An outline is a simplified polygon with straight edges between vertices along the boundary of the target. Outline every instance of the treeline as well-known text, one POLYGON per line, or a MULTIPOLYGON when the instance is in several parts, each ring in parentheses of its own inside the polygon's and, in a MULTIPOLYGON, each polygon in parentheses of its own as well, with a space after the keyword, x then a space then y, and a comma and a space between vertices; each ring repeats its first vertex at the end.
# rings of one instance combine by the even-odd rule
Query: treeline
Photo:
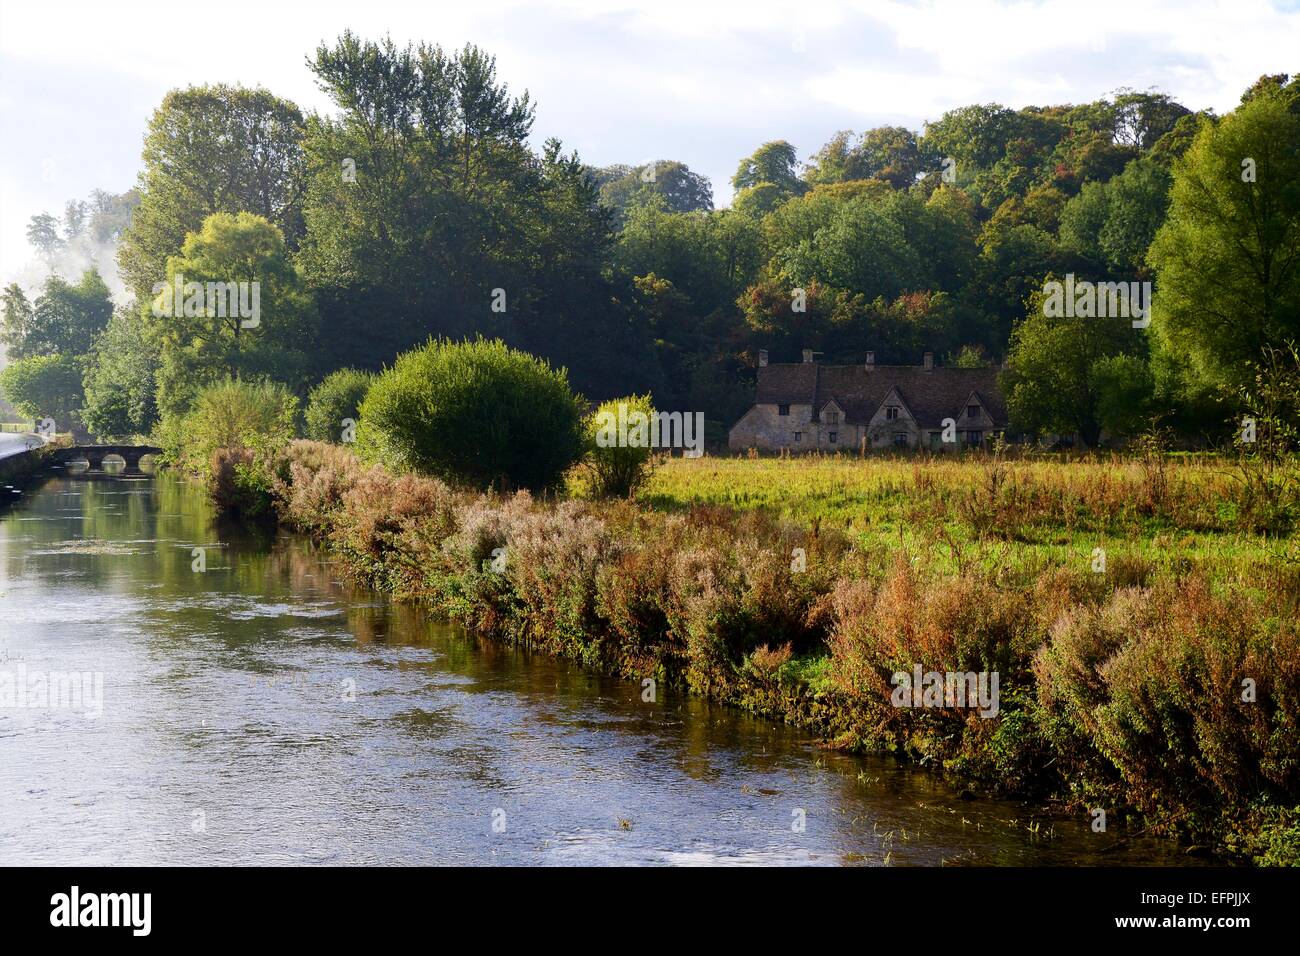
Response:
MULTIPOLYGON (((1262 77, 1227 117, 1192 111, 1163 94, 1123 90, 1093 104, 1013 110, 993 104, 953 109, 917 133, 894 126, 837 135, 803 164, 786 141, 768 142, 738 164, 732 208, 713 209, 710 183, 677 160, 593 170, 555 139, 531 149, 534 103, 497 81, 493 59, 481 50, 372 43, 348 33, 318 48, 307 63, 336 110, 312 116, 267 90, 218 85, 172 91, 149 121, 138 188, 121 197, 97 196, 95 228, 119 236, 118 264, 131 302, 110 318, 100 279, 52 279, 33 303, 17 285, 4 290, 4 339, 11 362, 0 388, 26 414, 49 414, 104 438, 142 433, 189 410, 202 386, 233 377, 272 379, 300 395, 341 367, 376 372, 428 338, 494 337, 568 369, 572 384, 591 401, 635 393, 652 395, 657 407, 696 410, 729 425, 751 402, 757 350, 788 361, 809 347, 831 360, 915 364, 924 350, 956 364, 1008 363, 1006 384, 1017 426, 1028 433, 1079 433, 1090 443, 1163 424, 1194 440, 1219 439, 1258 389, 1261 368, 1294 365, 1300 322, 1295 256, 1300 240, 1300 86, 1286 74, 1262 77), (1066 276, 1112 282, 1151 282, 1155 290, 1151 328, 1042 315, 1043 282, 1066 276), (207 283, 258 283, 258 315, 217 314, 207 283)), ((54 217, 35 217, 31 234, 46 256, 85 230, 87 208, 73 205, 62 236, 54 217)))

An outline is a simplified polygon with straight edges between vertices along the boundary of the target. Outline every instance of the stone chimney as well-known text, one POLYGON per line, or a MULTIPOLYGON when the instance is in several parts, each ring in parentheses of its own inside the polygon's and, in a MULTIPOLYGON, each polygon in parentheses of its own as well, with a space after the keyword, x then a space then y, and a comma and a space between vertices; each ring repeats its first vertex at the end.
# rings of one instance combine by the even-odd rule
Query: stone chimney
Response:
POLYGON ((760 349, 758 355, 758 367, 766 367, 769 363, 769 357, 767 349, 760 349))
POLYGON ((810 349, 802 349, 802 359, 804 364, 812 364, 813 362, 814 351, 810 349))
POLYGON ((934 367, 934 354, 931 350, 924 353, 923 363, 926 370, 932 370, 934 367))
POLYGON ((865 364, 865 368, 869 371, 873 369, 875 364, 875 358, 874 351, 869 351, 866 353, 865 364))

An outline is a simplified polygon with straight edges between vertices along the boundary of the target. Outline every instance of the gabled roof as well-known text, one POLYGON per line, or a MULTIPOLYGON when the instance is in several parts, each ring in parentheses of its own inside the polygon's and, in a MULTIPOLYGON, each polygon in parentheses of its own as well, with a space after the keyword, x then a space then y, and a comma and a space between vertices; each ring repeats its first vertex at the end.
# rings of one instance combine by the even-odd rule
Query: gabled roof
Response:
POLYGON ((896 390, 921 428, 939 428, 943 418, 951 417, 960 422, 968 398, 974 391, 997 427, 1008 423, 1005 402, 997 383, 998 368, 966 369, 943 367, 927 369, 922 366, 875 366, 869 371, 862 365, 822 365, 816 363, 774 364, 758 368, 756 404, 808 404, 819 410, 833 398, 845 414, 845 423, 867 424, 891 390, 896 390))

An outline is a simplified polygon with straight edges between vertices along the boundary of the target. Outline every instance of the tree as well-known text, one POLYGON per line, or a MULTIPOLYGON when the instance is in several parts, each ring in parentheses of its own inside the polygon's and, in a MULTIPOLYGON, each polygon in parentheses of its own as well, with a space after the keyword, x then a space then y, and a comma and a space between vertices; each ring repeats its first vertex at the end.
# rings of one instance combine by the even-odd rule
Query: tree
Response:
POLYGON ((879 178, 897 189, 905 189, 912 185, 925 165, 916 135, 905 127, 878 127, 865 132, 857 143, 852 142, 853 133, 841 131, 809 160, 806 178, 809 184, 829 184, 860 179, 879 178))
POLYGON ((1130 354, 1119 354, 1096 359, 1089 371, 1091 386, 1097 397, 1096 418, 1102 428, 1115 435, 1134 435, 1152 423, 1154 380, 1147 362, 1138 356, 1130 354))
POLYGON ((631 207, 645 202, 652 196, 662 197, 664 208, 676 212, 687 212, 709 210, 713 207, 712 186, 707 178, 693 172, 683 163, 666 159, 636 167, 619 166, 607 168, 612 175, 596 175, 601 201, 615 211, 621 221, 631 207))
POLYGON ((1149 259, 1156 271, 1158 290, 1153 327, 1209 381, 1232 388, 1242 387, 1267 348, 1300 341, 1300 117, 1282 96, 1262 94, 1252 98, 1215 126, 1204 126, 1183 158, 1175 163, 1169 215, 1150 248, 1149 259))
POLYGON ((654 451, 648 441, 650 423, 655 419, 656 411, 649 396, 627 396, 606 402, 585 420, 586 463, 592 493, 602 497, 630 498, 648 479, 652 468, 654 451), (616 431, 618 421, 628 422, 629 436, 637 426, 637 415, 644 416, 647 440, 644 444, 609 442, 610 433, 616 431))
POLYGON ((544 489, 558 484, 567 469, 580 457, 582 442, 580 403, 569 388, 567 373, 533 356, 507 347, 503 342, 480 339, 466 342, 435 341, 399 356, 393 366, 376 379, 362 404, 358 441, 363 450, 399 470, 413 469, 477 487, 544 489))
POLYGON ((787 141, 779 140, 765 143, 750 156, 742 160, 731 182, 735 189, 751 187, 763 182, 769 182, 790 193, 798 192, 802 186, 796 171, 796 149, 787 141))
POLYGON ((65 204, 64 219, 64 233, 66 242, 72 242, 82 235, 87 225, 88 208, 85 202, 77 200, 70 200, 65 204))
POLYGON ((0 317, 0 344, 3 344, 7 357, 11 360, 19 359, 27 356, 26 344, 34 321, 34 310, 22 289, 17 283, 12 283, 5 288, 0 296, 4 309, 0 317))
POLYGON ((80 414, 89 432, 102 438, 117 439, 149 433, 157 421, 156 390, 158 359, 156 344, 149 336, 145 323, 137 316, 124 311, 117 313, 95 340, 83 377, 84 403, 80 414))
POLYGON ((4 292, 5 322, 5 345, 11 357, 62 354, 78 356, 89 352, 95 336, 104 328, 112 314, 113 305, 110 292, 98 272, 92 269, 85 272, 75 286, 55 274, 48 277, 34 306, 29 306, 20 289, 12 285, 4 292))
POLYGON ((1104 183, 1086 183, 1080 193, 1066 203, 1061 215, 1060 238, 1063 247, 1089 260, 1098 268, 1104 267, 1128 275, 1144 273, 1147 250, 1165 219, 1169 201, 1170 176, 1162 166, 1152 160, 1140 159, 1130 163, 1123 172, 1104 183))
POLYGON ((170 91, 151 118, 146 133, 139 184, 140 202, 122 238, 119 259, 123 280, 139 301, 148 300, 152 286, 163 278, 168 257, 178 254, 187 235, 198 231, 212 214, 248 212, 262 217, 277 226, 292 249, 303 233, 302 200, 306 168, 302 144, 305 122, 297 106, 260 88, 248 89, 221 84, 170 91))
POLYGON ((143 308, 143 316, 159 346, 161 363, 158 372, 158 408, 171 414, 185 409, 200 386, 228 377, 266 377, 297 388, 304 384, 314 333, 314 316, 309 299, 291 263, 280 230, 265 219, 249 213, 217 213, 205 220, 200 231, 187 236, 180 255, 168 259, 165 281, 158 283, 143 308), (224 290, 213 291, 212 284, 222 284, 224 290), (179 281, 183 294, 175 293, 179 281))
POLYGON ((1191 112, 1166 94, 1155 92, 1139 92, 1124 87, 1113 94, 1114 121, 1113 132, 1114 141, 1118 144, 1144 151, 1152 148, 1159 139, 1174 128, 1178 120, 1191 112))
POLYGON ((1119 419, 1125 400, 1134 392, 1133 362, 1111 363, 1104 361, 1121 355, 1141 360, 1143 344, 1129 317, 1050 317, 1044 307, 1045 297, 1041 291, 1032 295, 1027 315, 1012 333, 1008 369, 1001 377, 1013 428, 1030 433, 1053 432, 1066 435, 1079 434, 1087 446, 1097 446, 1103 428, 1119 419))
POLYGON ((1117 270, 1130 274, 1145 273, 1146 252, 1167 215, 1171 178, 1166 170, 1154 162, 1140 159, 1130 163, 1123 172, 1105 184, 1108 198, 1107 216, 1098 236, 1099 243, 1108 265, 1117 270))
POLYGON ((57 430, 75 430, 79 425, 77 411, 82 403, 82 363, 77 357, 69 355, 37 355, 12 362, 0 372, 0 393, 21 413, 34 419, 49 417, 55 421, 57 430))
POLYGON ((811 242, 778 253, 777 260, 797 284, 803 285, 815 278, 832 286, 863 294, 869 299, 881 296, 889 298, 930 285, 928 267, 917 248, 909 244, 901 207, 875 202, 864 196, 849 201, 838 208, 825 227, 817 231, 811 242))
POLYGON ((968 164, 978 168, 988 168, 1004 156, 1007 144, 1014 134, 1017 124, 1015 112, 995 103, 963 107, 948 111, 936 122, 926 124, 923 136, 924 147, 941 157, 953 157, 958 167, 968 164))
POLYGON ((26 230, 26 236, 28 241, 47 262, 52 262, 53 258, 64 245, 64 241, 58 232, 58 220, 53 216, 47 213, 41 213, 31 217, 26 230))
POLYGON ((497 80, 493 58, 473 46, 446 53, 440 47, 368 43, 347 32, 335 43, 319 47, 309 66, 338 109, 337 116, 312 118, 305 142, 311 173, 306 204, 307 234, 297 259, 317 299, 324 343, 319 375, 344 365, 378 369, 395 354, 432 337, 495 336, 573 369, 574 379, 597 394, 616 394, 629 386, 613 357, 640 346, 604 275, 613 242, 613 213, 602 205, 590 170, 551 139, 536 156, 528 144, 535 110, 527 92, 517 96, 497 80))
POLYGON ((806 187, 796 173, 796 151, 790 143, 782 140, 764 143, 750 156, 741 161, 731 183, 737 192, 733 200, 733 208, 755 217, 765 214, 790 197, 802 194, 806 187))

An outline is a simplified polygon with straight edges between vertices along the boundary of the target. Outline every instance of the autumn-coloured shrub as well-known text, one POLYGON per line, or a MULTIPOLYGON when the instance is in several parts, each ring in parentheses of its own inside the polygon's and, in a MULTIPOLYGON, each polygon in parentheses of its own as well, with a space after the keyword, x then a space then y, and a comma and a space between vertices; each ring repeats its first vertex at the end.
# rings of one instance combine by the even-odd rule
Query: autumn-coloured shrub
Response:
POLYGON ((1041 705, 1069 731, 1072 746, 1089 746, 1091 761, 1111 764, 1122 778, 1127 799, 1139 808, 1180 818, 1258 803, 1300 805, 1300 646, 1300 624, 1295 617, 1278 617, 1256 597, 1236 590, 1228 596, 1214 594, 1202 578, 1163 582, 1150 589, 1124 588, 1103 606, 1077 608, 1061 616, 1035 664, 1041 705))
POLYGON ((565 502, 554 508, 525 514, 512 530, 507 553, 506 573, 528 616, 533 638, 594 664, 600 657, 604 630, 595 614, 598 567, 612 559, 618 547, 601 520, 588 512, 579 502, 565 502))

